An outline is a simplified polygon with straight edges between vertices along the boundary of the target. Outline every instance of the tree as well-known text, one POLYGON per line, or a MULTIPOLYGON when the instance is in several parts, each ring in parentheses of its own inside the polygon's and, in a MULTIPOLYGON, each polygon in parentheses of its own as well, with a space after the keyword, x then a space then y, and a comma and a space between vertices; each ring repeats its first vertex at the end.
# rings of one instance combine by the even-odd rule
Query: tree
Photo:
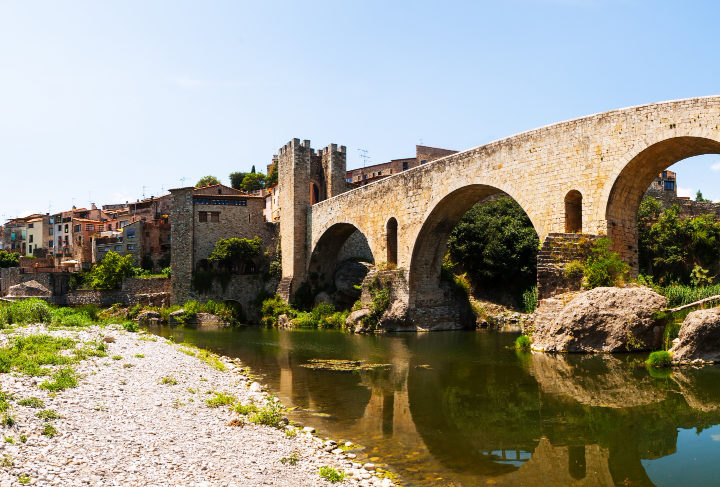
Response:
POLYGON ((702 193, 699 189, 696 193, 696 197, 695 201, 698 202, 713 202, 709 199, 706 199, 704 198, 702 193))
POLYGON ((243 172, 234 172, 229 175, 232 188, 237 189, 242 189, 242 183, 245 177, 251 173, 243 172))
POLYGON ((534 284, 536 277, 536 258, 539 245, 539 239, 529 218, 518 204, 512 198, 502 197, 493 201, 476 205, 467 212, 453 230, 448 240, 448 250, 451 260, 468 273, 471 281, 484 287, 502 287, 514 291, 523 290, 534 284))
POLYGON ((9 252, 4 250, 0 250, 0 268, 18 267, 19 263, 19 252, 9 252))
POLYGON ((236 238, 220 239, 207 260, 229 270, 238 269, 242 272, 254 258, 260 255, 262 251, 262 243, 260 237, 257 236, 252 239, 236 238))
POLYGON ((121 256, 116 253, 111 251, 98 263, 94 265, 90 272, 90 286, 95 289, 115 289, 121 286, 123 279, 134 276, 136 272, 132 255, 121 256))
POLYGON ((204 177, 203 177, 199 180, 195 186, 197 188, 199 188, 211 185, 215 185, 220 184, 220 181, 214 176, 209 175, 204 177))
POLYGON ((252 165, 251 172, 251 174, 254 174, 256 172, 255 165, 252 165))
POLYGON ((276 163, 274 164, 273 164, 270 170, 266 180, 266 187, 269 188, 277 184, 278 182, 278 164, 276 163))
POLYGON ((657 222, 662 212, 662 207, 659 201, 649 196, 645 196, 641 202, 638 210, 637 219, 638 238, 639 260, 639 268, 644 272, 650 274, 652 271, 652 253, 650 250, 652 243, 650 236, 650 230, 653 224, 657 222))
POLYGON ((241 185, 241 189, 245 191, 251 191, 261 189, 265 187, 265 175, 261 173, 256 173, 252 172, 254 173, 247 174, 243 180, 241 185))

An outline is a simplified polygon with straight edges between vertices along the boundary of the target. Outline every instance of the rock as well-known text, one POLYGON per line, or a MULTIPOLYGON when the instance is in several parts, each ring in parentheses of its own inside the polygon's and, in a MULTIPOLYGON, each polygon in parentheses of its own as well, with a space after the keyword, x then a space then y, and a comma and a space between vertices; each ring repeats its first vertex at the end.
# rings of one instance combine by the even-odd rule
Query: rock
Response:
POLYGON ((311 434, 315 432, 315 428, 314 427, 306 426, 307 427, 303 427, 302 431, 306 433, 310 433, 311 434))
POLYGON ((532 348, 539 351, 560 352, 622 352, 655 349, 661 345, 663 328, 654 321, 653 314, 667 306, 667 299, 647 287, 629 287, 625 288, 601 287, 580 294, 569 302, 551 322, 536 322, 532 348))
POLYGON ((13 297, 48 297, 52 296, 52 292, 35 280, 25 282, 15 285, 9 287, 7 295, 13 297))
POLYGON ((364 331, 364 326, 362 323, 362 319, 370 314, 372 310, 365 308, 359 310, 351 312, 346 319, 345 323, 347 328, 352 330, 356 333, 360 333, 364 331))
POLYGON ((113 336, 108 335, 108 336, 103 337, 103 342, 108 343, 115 343, 116 340, 115 339, 113 336))
POLYGON ((169 314, 169 324, 172 325, 178 325, 183 323, 183 319, 185 315, 185 311, 184 309, 180 309, 169 314))
POLYGON ((289 323, 289 319, 287 315, 286 314, 282 314, 278 316, 278 326, 281 327, 287 327, 289 323))
POLYGON ((254 382, 250 385, 249 390, 252 392, 261 392, 262 390, 262 386, 261 384, 257 382, 254 382))
POLYGON ((670 350, 674 363, 699 363, 720 362, 720 307, 711 309, 692 311, 683 322, 678 335, 678 340, 670 350))
POLYGON ((364 469, 368 471, 376 470, 374 469, 376 468, 375 465, 373 463, 365 463, 363 466, 364 469))
POLYGON ((136 320, 139 324, 146 325, 151 323, 155 323, 159 322, 161 318, 161 314, 159 312, 151 311, 144 311, 137 316, 136 320))

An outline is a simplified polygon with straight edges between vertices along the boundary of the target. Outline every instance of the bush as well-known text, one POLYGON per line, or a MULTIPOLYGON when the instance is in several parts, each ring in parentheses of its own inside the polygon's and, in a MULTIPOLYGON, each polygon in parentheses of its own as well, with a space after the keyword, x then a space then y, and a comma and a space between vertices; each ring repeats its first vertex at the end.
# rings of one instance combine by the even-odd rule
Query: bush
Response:
POLYGON ((586 262, 584 273, 584 288, 590 289, 606 286, 612 287, 624 284, 625 280, 630 269, 628 264, 622 261, 618 253, 611 250, 612 242, 609 238, 600 238, 594 242, 591 248, 591 253, 586 262))
POLYGON ((4 250, 0 250, 0 268, 18 267, 19 263, 19 258, 20 254, 17 252, 11 252, 4 250))
POLYGON ((526 313, 530 313, 534 312, 537 307, 538 295, 538 290, 537 286, 533 286, 533 287, 525 291, 522 296, 523 306, 526 313))
POLYGON ((672 362, 672 358, 671 354, 667 351, 656 351, 651 353, 645 363, 649 366, 658 368, 663 367, 667 367, 671 366, 672 362))
POLYGON ((268 404, 265 406, 259 409, 249 417, 249 421, 257 424, 261 424, 269 426, 277 427, 281 425, 282 417, 283 407, 279 402, 275 401, 275 396, 271 395, 268 398, 268 404))
POLYGON ((332 483, 340 482, 344 481, 346 474, 338 471, 334 468, 328 466, 324 466, 319 469, 319 475, 325 479, 332 483))
POLYGON ((163 268, 162 267, 161 274, 167 278, 171 278, 171 267, 168 266, 163 268))
POLYGON ((515 343, 515 349, 522 351, 530 351, 531 347, 531 338, 526 335, 521 335, 516 338, 515 343))
POLYGON ((277 325, 277 317, 284 313, 290 318, 295 317, 296 313, 290 304, 283 300, 279 295, 276 295, 271 298, 264 300, 261 305, 262 321, 265 325, 273 326, 277 325))
POLYGON ((257 236, 252 239, 236 238, 220 239, 208 258, 209 262, 215 263, 228 270, 237 268, 242 272, 245 265, 249 261, 260 255, 262 250, 262 240, 257 236))
POLYGON ((95 289, 116 289, 121 286, 123 279, 135 276, 136 272, 132 255, 121 256, 116 253, 111 251, 97 264, 95 264, 90 272, 89 281, 91 287, 95 289))
POLYGON ((0 326, 14 324, 25 324, 42 323, 49 324, 51 320, 52 312, 51 306, 43 300, 38 298, 32 298, 21 301, 14 302, 10 304, 3 304, 0 308, 0 326))

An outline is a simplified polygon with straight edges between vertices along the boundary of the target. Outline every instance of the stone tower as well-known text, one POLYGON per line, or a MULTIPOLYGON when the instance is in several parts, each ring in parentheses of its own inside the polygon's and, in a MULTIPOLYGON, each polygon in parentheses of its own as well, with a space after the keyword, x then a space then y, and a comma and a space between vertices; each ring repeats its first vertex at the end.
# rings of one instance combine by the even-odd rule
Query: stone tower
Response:
POLYGON ((308 246, 308 212, 313 192, 317 195, 315 199, 319 201, 342 193, 347 190, 346 175, 346 148, 332 143, 317 154, 311 147, 310 141, 295 138, 280 148, 278 155, 278 183, 280 214, 280 226, 282 261, 282 277, 277 293, 288 301, 306 279, 310 250, 308 246))

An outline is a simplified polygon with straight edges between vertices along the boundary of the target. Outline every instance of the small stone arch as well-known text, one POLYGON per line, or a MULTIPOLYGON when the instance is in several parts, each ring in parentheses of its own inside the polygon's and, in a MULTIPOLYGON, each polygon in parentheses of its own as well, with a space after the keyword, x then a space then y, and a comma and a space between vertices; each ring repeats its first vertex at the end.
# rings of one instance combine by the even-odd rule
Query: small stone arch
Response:
POLYGON ((566 195, 564 200, 565 206, 565 233, 582 233, 582 194, 576 190, 571 190, 566 195))
POLYGON ((389 265, 397 266, 398 256, 398 222, 393 216, 386 222, 386 260, 389 265))

